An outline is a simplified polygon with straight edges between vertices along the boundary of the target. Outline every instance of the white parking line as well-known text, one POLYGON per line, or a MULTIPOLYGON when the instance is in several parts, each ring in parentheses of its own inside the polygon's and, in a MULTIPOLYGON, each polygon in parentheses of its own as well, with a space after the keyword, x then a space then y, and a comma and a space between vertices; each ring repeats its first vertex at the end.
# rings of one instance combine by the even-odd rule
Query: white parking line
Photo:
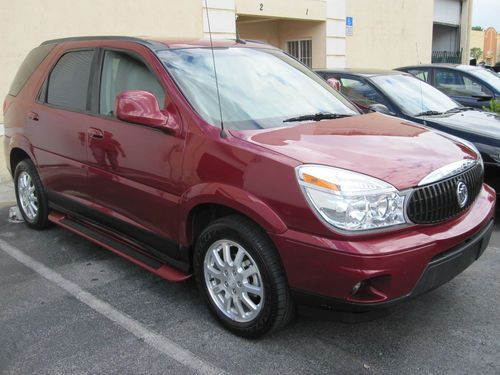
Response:
POLYGON ((169 339, 161 335, 151 331, 135 320, 127 316, 106 302, 85 291, 76 284, 66 279, 58 273, 22 252, 8 243, 0 239, 0 249, 44 278, 52 282, 73 296, 80 301, 105 317, 119 325, 135 336, 141 339, 152 347, 168 356, 176 361, 200 374, 222 374, 226 372, 203 360, 188 350, 183 348, 169 339))

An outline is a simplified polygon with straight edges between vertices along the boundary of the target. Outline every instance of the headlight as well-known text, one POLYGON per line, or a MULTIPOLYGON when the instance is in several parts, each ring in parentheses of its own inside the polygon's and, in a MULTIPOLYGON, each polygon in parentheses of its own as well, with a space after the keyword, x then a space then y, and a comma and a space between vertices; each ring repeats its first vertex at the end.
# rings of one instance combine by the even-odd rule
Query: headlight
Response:
POLYGON ((406 197, 390 184, 366 175, 332 167, 313 165, 303 165, 296 168, 298 181, 312 207, 326 222, 339 229, 349 231, 358 231, 378 229, 406 223, 404 211, 406 197))

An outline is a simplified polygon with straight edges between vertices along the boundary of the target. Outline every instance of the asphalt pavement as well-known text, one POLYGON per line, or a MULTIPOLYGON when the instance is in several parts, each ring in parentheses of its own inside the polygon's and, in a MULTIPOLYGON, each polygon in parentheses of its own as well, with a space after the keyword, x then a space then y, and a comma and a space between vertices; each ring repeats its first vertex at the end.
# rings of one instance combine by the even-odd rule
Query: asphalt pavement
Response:
POLYGON ((13 197, 11 185, 1 184, 0 189, 0 326, 0 374, 155 374, 174 373, 297 374, 500 374, 500 225, 496 226, 489 247, 478 261, 449 283, 426 295, 393 308, 389 315, 370 322, 351 324, 300 315, 288 328, 259 340, 246 340, 228 333, 214 321, 198 294, 193 281, 175 284, 166 282, 119 257, 66 230, 56 227, 43 231, 30 230, 22 223, 9 223, 8 208, 13 197))

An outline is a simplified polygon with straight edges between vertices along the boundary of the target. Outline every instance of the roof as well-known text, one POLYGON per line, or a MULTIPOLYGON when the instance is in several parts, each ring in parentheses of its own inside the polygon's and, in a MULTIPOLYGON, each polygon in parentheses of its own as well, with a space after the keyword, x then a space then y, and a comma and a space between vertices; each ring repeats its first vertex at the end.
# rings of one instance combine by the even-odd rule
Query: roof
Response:
POLYGON ((464 71, 483 69, 485 69, 479 66, 474 66, 462 64, 440 63, 435 63, 433 64, 424 64, 408 66, 397 68, 398 69, 413 69, 426 68, 441 67, 454 69, 458 69, 464 71))
MULTIPOLYGON (((209 39, 173 39, 158 37, 141 37, 119 36, 81 36, 79 37, 72 37, 49 40, 45 41, 40 45, 67 43, 90 41, 114 40, 115 41, 128 41, 144 45, 155 50, 182 48, 197 48, 210 47, 211 43, 209 39)), ((258 41, 235 39, 216 39, 212 41, 214 47, 231 47, 238 46, 255 47, 276 48, 258 41)))
POLYGON ((339 68, 332 69, 315 69, 316 72, 320 73, 322 72, 327 73, 350 74, 360 76, 369 77, 385 75, 397 75, 406 74, 400 71, 376 69, 361 69, 339 68))

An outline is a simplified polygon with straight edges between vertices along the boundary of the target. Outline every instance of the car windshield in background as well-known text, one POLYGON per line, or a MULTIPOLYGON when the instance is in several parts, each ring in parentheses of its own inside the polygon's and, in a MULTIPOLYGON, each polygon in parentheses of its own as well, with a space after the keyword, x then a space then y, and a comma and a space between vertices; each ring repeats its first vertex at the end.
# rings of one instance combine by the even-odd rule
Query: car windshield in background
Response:
MULTIPOLYGON (((341 116, 358 114, 357 110, 345 99, 314 73, 297 61, 280 51, 269 49, 241 48, 214 48, 224 127, 245 130, 290 126, 284 120, 296 117, 321 113, 327 113, 341 116)), ((159 51, 158 55, 192 106, 203 119, 214 126, 219 126, 220 118, 211 48, 188 48, 159 51)))
POLYGON ((416 116, 420 114, 436 114, 448 111, 459 106, 456 102, 432 86, 412 76, 399 75, 376 76, 371 79, 403 112, 411 116, 416 116))
POLYGON ((490 85, 498 92, 500 92, 500 80, 499 76, 492 72, 485 69, 473 69, 475 70, 470 70, 469 73, 479 78, 490 85))

